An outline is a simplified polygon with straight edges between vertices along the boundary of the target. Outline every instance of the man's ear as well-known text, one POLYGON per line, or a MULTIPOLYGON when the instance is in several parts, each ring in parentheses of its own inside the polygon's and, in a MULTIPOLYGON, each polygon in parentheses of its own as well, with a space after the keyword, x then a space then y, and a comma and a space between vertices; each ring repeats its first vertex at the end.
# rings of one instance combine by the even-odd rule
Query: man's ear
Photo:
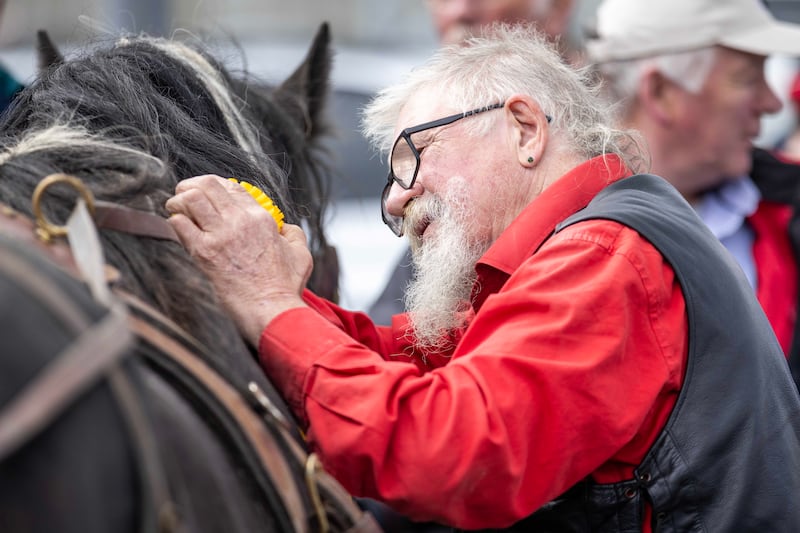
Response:
POLYGON ((540 161, 543 154, 549 137, 548 118, 539 105, 534 99, 526 95, 515 95, 505 100, 512 128, 512 141, 515 145, 518 160, 524 167, 533 167, 540 161))
POLYGON ((671 125, 680 111, 680 99, 685 91, 680 85, 665 76, 659 71, 655 69, 650 69, 643 75, 639 84, 637 94, 640 106, 645 113, 662 126, 671 125))

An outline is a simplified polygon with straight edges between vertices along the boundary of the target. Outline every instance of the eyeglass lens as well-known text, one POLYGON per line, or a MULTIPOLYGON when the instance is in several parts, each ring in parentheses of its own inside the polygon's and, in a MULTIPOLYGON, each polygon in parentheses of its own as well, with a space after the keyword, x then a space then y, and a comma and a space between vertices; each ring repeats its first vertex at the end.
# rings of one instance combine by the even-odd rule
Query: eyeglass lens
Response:
POLYGON ((398 138, 393 148, 391 160, 391 169, 395 179, 401 186, 407 189, 412 185, 417 168, 418 159, 414 150, 409 143, 407 137, 403 135, 398 138))
POLYGON ((386 203, 390 192, 393 181, 390 176, 386 185, 383 190, 381 198, 381 211, 383 222, 390 228, 393 233, 399 237, 403 236, 403 217, 400 217, 392 215, 387 211, 386 203))

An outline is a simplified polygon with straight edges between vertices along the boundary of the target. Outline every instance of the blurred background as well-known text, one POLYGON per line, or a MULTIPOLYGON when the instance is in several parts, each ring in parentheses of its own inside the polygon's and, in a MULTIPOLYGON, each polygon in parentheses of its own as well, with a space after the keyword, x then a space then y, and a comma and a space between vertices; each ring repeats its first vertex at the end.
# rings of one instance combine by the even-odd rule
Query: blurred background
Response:
MULTIPOLYGON (((329 143, 339 174, 333 187, 334 204, 329 214, 329 233, 342 261, 342 305, 352 309, 367 309, 378 295, 404 249, 404 243, 392 235, 381 223, 378 197, 386 180, 387 167, 366 145, 359 132, 359 110, 375 91, 397 80, 415 65, 421 63, 437 46, 436 34, 423 0, 178 0, 0 0, 5 7, 0 25, 0 62, 23 84, 35 74, 34 40, 37 29, 45 29, 66 54, 88 40, 115 35, 122 31, 168 36, 186 31, 213 43, 212 49, 233 71, 244 69, 265 80, 279 83, 299 64, 321 22, 330 23, 335 54, 329 113, 338 133, 329 143)), ((796 62, 787 58, 771 58, 767 70, 769 80, 785 102, 787 98, 796 62)), ((766 120, 759 144, 769 148, 794 126, 795 117, 788 105, 783 112, 766 120)), ((580 0, 570 32, 572 40, 580 44, 583 26, 590 25, 598 0, 580 0)), ((779 18, 800 22, 800 0, 765 1, 779 18)))

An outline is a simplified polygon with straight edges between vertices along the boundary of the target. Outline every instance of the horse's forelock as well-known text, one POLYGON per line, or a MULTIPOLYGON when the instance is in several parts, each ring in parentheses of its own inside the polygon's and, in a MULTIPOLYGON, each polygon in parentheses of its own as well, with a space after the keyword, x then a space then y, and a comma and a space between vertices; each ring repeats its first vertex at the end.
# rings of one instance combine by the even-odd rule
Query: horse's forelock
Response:
MULTIPOLYGON (((183 43, 161 38, 140 37, 137 42, 151 46, 160 50, 172 58, 178 61, 195 74, 213 100, 220 111, 229 130, 242 150, 252 155, 261 152, 257 134, 255 129, 240 111, 244 104, 232 93, 230 88, 221 74, 221 67, 214 64, 200 52, 183 43)), ((134 43, 128 37, 117 42, 117 46, 130 46, 134 43)))
MULTIPOLYGON (((179 180, 201 173, 215 173, 249 180, 273 197, 293 223, 308 222, 310 243, 325 245, 321 224, 325 198, 314 184, 315 169, 303 147, 303 136, 290 133, 292 127, 267 87, 251 86, 249 81, 233 77, 204 52, 178 42, 140 36, 126 38, 111 46, 101 47, 48 69, 25 90, 0 125, 0 175, 13 176, 17 170, 3 167, 16 165, 30 178, 27 185, 14 186, 20 203, 28 202, 33 185, 48 172, 73 173, 84 179, 97 197, 139 208, 161 208, 179 180), (291 150, 283 143, 296 137, 291 150)), ((119 244, 115 253, 136 255, 119 244)), ((143 278, 143 290, 151 289, 143 278)))
MULTIPOLYGON (((260 123, 258 127, 251 121, 264 119, 252 114, 252 109, 243 99, 246 93, 240 95, 239 87, 223 67, 205 54, 182 42, 144 36, 129 38, 117 47, 131 49, 130 54, 139 61, 164 61, 172 64, 171 68, 158 74, 159 78, 153 84, 163 83, 171 92, 170 97, 177 98, 191 116, 196 114, 195 120, 201 121, 204 114, 216 117, 223 124, 215 127, 220 135, 225 137, 244 153, 238 156, 227 150, 220 154, 230 158, 202 169, 202 173, 231 173, 236 177, 250 181, 263 188, 286 208, 287 217, 297 220, 299 216, 288 193, 289 187, 287 175, 291 168, 291 164, 280 164, 286 159, 285 147, 275 142, 268 129, 274 125, 264 122, 260 123), (181 83, 188 83, 186 92, 178 95, 173 91, 181 83)), ((196 122, 200 130, 206 130, 214 124, 196 122)))

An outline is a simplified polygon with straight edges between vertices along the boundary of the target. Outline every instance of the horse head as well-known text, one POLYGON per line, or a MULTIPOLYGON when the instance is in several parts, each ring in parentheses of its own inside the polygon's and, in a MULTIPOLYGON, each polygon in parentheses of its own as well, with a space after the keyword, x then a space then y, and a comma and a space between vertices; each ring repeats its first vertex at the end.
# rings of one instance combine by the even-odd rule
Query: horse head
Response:
MULTIPOLYGON (((0 421, 0 450, 0 522, 22 530, 133 531, 157 524, 160 530, 269 531, 344 530, 363 518, 349 496, 331 479, 320 473, 291 428, 289 411, 268 383, 230 318, 222 311, 210 283, 179 243, 158 232, 97 223, 97 234, 116 297, 108 309, 87 296, 85 285, 8 236, 6 219, 44 219, 59 225, 71 216, 79 194, 159 228, 168 227, 164 205, 181 179, 210 172, 250 182, 268 194, 283 211, 288 222, 305 226, 320 272, 309 287, 329 297, 335 296, 337 267, 323 230, 328 181, 319 141, 328 130, 323 117, 330 65, 328 28, 323 24, 301 66, 277 88, 229 73, 201 44, 132 35, 64 57, 43 32, 39 37, 39 73, 0 119, 0 237, 0 292, 14 298, 0 307, 5 350, 0 358, 0 421), (41 192, 44 177, 70 176, 80 189, 57 183, 41 192), (60 368, 72 369, 67 376, 88 375, 84 367, 93 367, 91 377, 61 381, 60 368), (115 359, 104 368, 96 365, 111 352, 115 359), (8 429, 20 425, 27 429, 21 438, 8 429), (341 522, 323 521, 329 514, 341 522)), ((67 247, 58 236, 49 245, 33 239, 51 257, 67 247)))
MULTIPOLYGON (((234 77, 201 46, 145 36, 130 36, 67 59, 40 33, 40 74, 21 94, 0 122, 0 200, 23 213, 31 214, 30 197, 39 180, 52 173, 64 173, 77 177, 101 200, 166 217, 164 206, 179 180, 201 174, 213 173, 245 180, 264 190, 282 209, 288 222, 305 226, 319 271, 309 287, 329 297, 335 296, 338 269, 323 229, 328 174, 318 140, 327 130, 323 113, 331 60, 327 25, 321 26, 307 57, 287 81, 275 89, 246 77, 234 77)), ((220 314, 212 288, 179 244, 169 241, 143 238, 117 231, 99 230, 107 262, 120 272, 119 285, 151 304, 212 349, 235 344, 235 328, 220 314)), ((53 220, 65 221, 73 205, 73 192, 54 189, 43 203, 46 215, 53 220)))

